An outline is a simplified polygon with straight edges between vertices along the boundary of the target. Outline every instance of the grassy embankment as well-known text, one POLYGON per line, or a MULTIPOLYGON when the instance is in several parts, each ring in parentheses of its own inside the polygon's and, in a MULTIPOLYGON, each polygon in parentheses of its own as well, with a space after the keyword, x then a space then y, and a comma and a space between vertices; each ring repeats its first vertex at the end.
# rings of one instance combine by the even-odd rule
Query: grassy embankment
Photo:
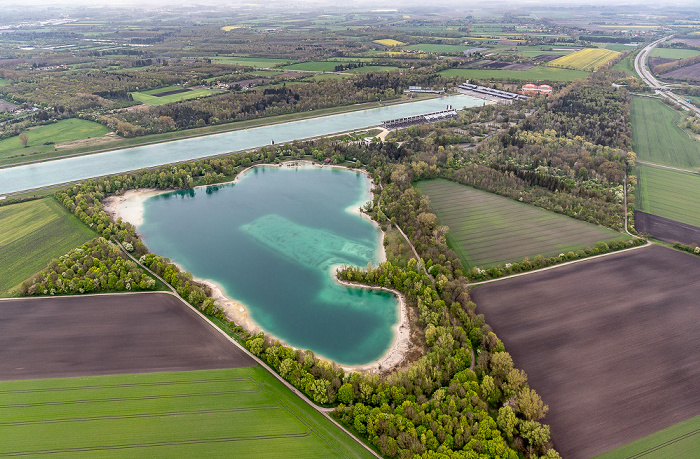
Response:
POLYGON ((584 71, 550 67, 544 66, 537 66, 531 69, 519 71, 520 70, 476 69, 450 69, 439 72, 446 77, 458 77, 468 79, 486 79, 532 81, 572 81, 586 77, 590 74, 584 71))
POLYGON ((154 373, 0 382, 3 403, 0 409, 0 439, 0 456, 7 454, 85 454, 103 457, 141 457, 204 456, 329 458, 334 457, 371 457, 367 451, 286 388, 263 368, 256 366, 247 368, 166 373, 154 373))
POLYGON ((700 430, 700 415, 692 418, 657 432, 598 456, 597 459, 621 459, 647 457, 661 459, 687 459, 700 457, 700 438, 698 434, 700 430))
POLYGON ((417 187, 430 198, 431 207, 436 213, 441 224, 449 226, 448 241, 467 267, 487 268, 510 262, 520 262, 526 257, 542 256, 550 257, 571 251, 576 251, 595 245, 598 241, 630 240, 629 236, 611 230, 490 193, 456 183, 438 179, 418 182, 417 187))
POLYGON ((39 152, 30 156, 5 158, 0 153, 0 167, 8 166, 27 161, 38 161, 56 158, 70 155, 87 154, 147 144, 157 143, 180 139, 243 129, 247 128, 286 122, 323 116, 369 109, 400 103, 412 102, 418 99, 434 98, 434 95, 414 95, 413 99, 401 98, 380 102, 371 102, 346 106, 332 107, 305 112, 287 114, 204 127, 131 138, 116 137, 112 142, 101 144, 97 150, 94 146, 86 146, 70 148, 63 148, 58 151, 51 150, 39 152))
POLYGON ((680 113, 659 100, 640 97, 633 97, 631 103, 632 138, 634 150, 640 160, 686 169, 700 168, 700 142, 694 139, 695 134, 689 134, 679 127, 680 113))
POLYGON ((27 148, 22 145, 18 136, 11 137, 0 141, 0 165, 4 164, 29 160, 42 157, 64 154, 64 150, 54 151, 57 143, 104 136, 110 131, 107 127, 95 122, 72 118, 63 120, 50 124, 31 128, 22 132, 27 134, 28 140, 27 148))
POLYGON ((638 184, 635 190, 635 206, 637 210, 700 227, 700 215, 696 209, 700 209, 700 175, 669 170, 656 167, 637 164, 638 184))
POLYGON ((47 266, 51 259, 58 257, 97 236, 92 230, 71 214, 52 198, 38 200, 4 206, 0 207, 0 296, 12 296, 11 290, 26 279, 47 266))

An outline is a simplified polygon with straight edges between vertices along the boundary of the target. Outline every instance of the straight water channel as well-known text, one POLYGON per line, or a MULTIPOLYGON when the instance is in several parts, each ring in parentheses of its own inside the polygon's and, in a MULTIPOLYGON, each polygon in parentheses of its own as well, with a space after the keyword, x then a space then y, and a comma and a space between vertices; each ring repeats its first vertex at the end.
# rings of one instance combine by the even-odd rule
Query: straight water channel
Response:
POLYGON ((277 143, 320 136, 378 125, 385 120, 420 114, 444 109, 448 103, 457 109, 482 105, 482 100, 463 95, 453 95, 444 97, 321 117, 185 139, 45 162, 0 169, 0 195, 139 169, 200 158, 269 145, 273 139, 277 143))
POLYGON ((149 198, 144 203, 143 224, 137 228, 151 252, 169 257, 198 278, 213 280, 221 286, 227 296, 244 304, 250 316, 262 329, 297 348, 310 349, 324 357, 346 365, 362 365, 378 360, 390 347, 394 337, 393 327, 399 320, 398 301, 393 294, 381 291, 344 287, 331 278, 332 266, 346 264, 361 266, 380 261, 380 233, 372 223, 353 212, 370 198, 370 181, 365 175, 352 171, 323 167, 255 167, 233 184, 173 192, 149 198))

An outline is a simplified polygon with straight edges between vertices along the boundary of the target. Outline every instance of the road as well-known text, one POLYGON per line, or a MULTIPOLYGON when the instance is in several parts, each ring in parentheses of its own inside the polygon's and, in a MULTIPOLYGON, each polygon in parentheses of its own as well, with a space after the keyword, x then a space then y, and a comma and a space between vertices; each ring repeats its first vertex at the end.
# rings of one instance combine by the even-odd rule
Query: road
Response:
POLYGON ((652 74, 647 65, 648 56, 651 50, 661 43, 673 37, 673 34, 659 39, 649 44, 639 52, 635 58, 634 65, 637 73, 646 85, 654 89, 655 93, 671 100, 676 103, 693 112, 700 115, 700 108, 686 101, 684 98, 673 93, 669 87, 663 83, 658 81, 652 74))

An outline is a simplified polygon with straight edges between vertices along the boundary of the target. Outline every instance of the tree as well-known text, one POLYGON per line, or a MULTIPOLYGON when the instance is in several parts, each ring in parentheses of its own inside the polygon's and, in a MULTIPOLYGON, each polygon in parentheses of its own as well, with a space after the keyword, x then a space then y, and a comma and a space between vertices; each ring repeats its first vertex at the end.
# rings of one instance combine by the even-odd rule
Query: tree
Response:
POLYGON ((354 398, 354 392, 352 384, 346 383, 341 386, 338 390, 338 400, 344 404, 348 405, 353 402, 354 398))
POLYGON ((19 134, 19 140, 22 146, 24 147, 28 147, 28 136, 26 133, 23 133, 19 134))
POLYGON ((548 410, 548 406, 543 403, 539 395, 532 389, 524 389, 517 395, 517 404, 519 412, 522 413, 525 418, 532 421, 537 421, 544 417, 548 410))
POLYGON ((508 406, 503 406, 498 410, 497 424, 499 428, 503 433, 509 441, 512 441, 514 433, 519 421, 513 410, 508 406))

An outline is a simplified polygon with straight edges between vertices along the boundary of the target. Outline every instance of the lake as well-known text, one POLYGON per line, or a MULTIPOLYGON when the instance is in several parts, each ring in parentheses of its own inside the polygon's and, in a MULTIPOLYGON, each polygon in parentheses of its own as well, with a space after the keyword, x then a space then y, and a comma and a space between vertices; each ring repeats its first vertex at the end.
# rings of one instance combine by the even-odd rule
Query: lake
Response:
POLYGON ((393 294, 376 290, 349 288, 338 284, 330 275, 333 266, 347 264, 363 266, 380 262, 381 234, 376 226, 355 211, 370 198, 370 181, 365 175, 354 171, 325 167, 272 167, 254 167, 243 175, 236 183, 168 193, 149 198, 144 203, 143 224, 137 228, 151 252, 170 258, 198 278, 213 280, 223 288, 227 296, 244 304, 253 320, 265 331, 297 348, 313 350, 317 354, 345 365, 363 365, 379 359, 390 347, 394 338, 394 327, 399 320, 398 301, 393 294))
POLYGON ((82 156, 61 159, 0 169, 0 195, 129 171, 249 149, 267 145, 273 140, 277 143, 326 135, 379 125, 385 120, 420 114, 444 109, 448 103, 457 109, 482 105, 485 101, 463 95, 449 96, 313 118, 246 129, 122 149, 82 156))

